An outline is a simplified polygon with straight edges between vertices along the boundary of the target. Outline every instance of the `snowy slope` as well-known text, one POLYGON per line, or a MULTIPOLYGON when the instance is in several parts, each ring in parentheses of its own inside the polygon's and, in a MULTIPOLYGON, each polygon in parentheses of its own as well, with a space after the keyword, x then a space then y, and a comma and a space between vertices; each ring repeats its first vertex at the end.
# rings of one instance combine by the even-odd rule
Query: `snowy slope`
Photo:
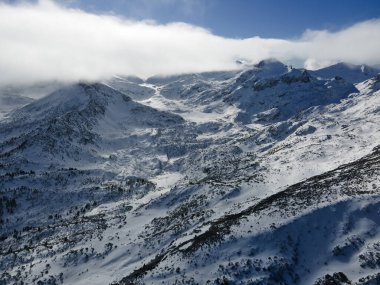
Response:
POLYGON ((106 84, 121 92, 126 94, 133 99, 138 101, 142 100, 147 99, 154 95, 154 90, 151 88, 146 87, 143 85, 141 85, 145 82, 141 79, 136 77, 130 77, 116 76, 110 80, 106 82, 106 84))
POLYGON ((21 107, 30 103, 34 100, 28 97, 25 97, 12 94, 2 94, 2 96, 0 96, 0 120, 4 117, 9 113, 19 107, 21 107))
POLYGON ((16 86, 15 85, 9 86, 0 86, 0 119, 8 114, 12 111, 18 108, 22 107, 36 99, 42 98, 47 95, 64 86, 64 84, 56 82, 48 82, 39 84, 16 86))
POLYGON ((379 278, 379 204, 379 129, 380 79, 376 76, 355 85, 342 78, 318 78, 308 71, 292 68, 274 60, 267 60, 241 71, 192 74, 164 77, 155 76, 144 81, 137 78, 118 76, 104 83, 80 83, 65 87, 12 112, 0 122, 0 271, 0 284, 13 284, 19 282, 42 284, 349 284, 375 284, 379 278))
POLYGON ((378 190, 379 152, 377 148, 372 154, 352 163, 340 167, 334 170, 291 186, 233 214, 229 214, 210 222, 206 222, 193 232, 198 234, 189 235, 177 242, 170 244, 153 259, 124 278, 118 284, 137 284, 142 277, 147 284, 158 282, 168 284, 191 282, 205 284, 241 284, 272 284, 285 281, 289 284, 313 284, 314 281, 327 279, 327 275, 336 275, 364 284, 360 279, 378 280, 379 259, 372 252, 379 244, 380 233, 378 229, 380 222, 377 213, 380 201, 378 190))

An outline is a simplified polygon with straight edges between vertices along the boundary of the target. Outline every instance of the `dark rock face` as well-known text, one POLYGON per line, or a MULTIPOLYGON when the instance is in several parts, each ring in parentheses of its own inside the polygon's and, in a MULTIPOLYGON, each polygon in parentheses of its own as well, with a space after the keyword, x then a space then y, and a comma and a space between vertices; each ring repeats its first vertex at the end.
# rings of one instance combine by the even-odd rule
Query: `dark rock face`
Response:
POLYGON ((316 282, 315 285, 337 285, 352 284, 350 280, 349 281, 347 277, 344 273, 340 272, 336 272, 338 273, 334 273, 332 276, 328 274, 326 275, 321 279, 316 282))

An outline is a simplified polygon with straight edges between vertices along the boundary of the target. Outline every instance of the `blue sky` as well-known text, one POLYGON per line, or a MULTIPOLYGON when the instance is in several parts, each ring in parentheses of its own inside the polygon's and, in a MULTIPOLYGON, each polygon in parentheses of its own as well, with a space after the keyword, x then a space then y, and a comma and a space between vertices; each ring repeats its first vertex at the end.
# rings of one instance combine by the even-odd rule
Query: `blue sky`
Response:
MULTIPOLYGON (((108 13, 121 15, 124 17, 139 20, 151 19, 159 23, 184 22, 206 28, 218 35, 233 38, 245 38, 255 36, 267 38, 292 38, 301 36, 305 29, 334 31, 345 28, 355 23, 370 19, 380 18, 380 0, 55 0, 63 5, 81 9, 93 13, 108 13)), ((11 3, 21 2, 18 0, 0 0, 0 2, 11 3)), ((29 0, 30 3, 36 0, 29 0)))
POLYGON ((361 21, 380 17, 380 0, 105 0, 61 0, 60 2, 73 7, 77 7, 90 12, 103 13, 114 13, 138 20, 147 19, 152 19, 160 23, 166 23, 176 21, 184 22, 210 29, 213 33, 224 37, 241 38, 256 36, 267 38, 291 38, 298 37, 307 29, 319 30, 326 29, 332 31, 342 29, 361 21))

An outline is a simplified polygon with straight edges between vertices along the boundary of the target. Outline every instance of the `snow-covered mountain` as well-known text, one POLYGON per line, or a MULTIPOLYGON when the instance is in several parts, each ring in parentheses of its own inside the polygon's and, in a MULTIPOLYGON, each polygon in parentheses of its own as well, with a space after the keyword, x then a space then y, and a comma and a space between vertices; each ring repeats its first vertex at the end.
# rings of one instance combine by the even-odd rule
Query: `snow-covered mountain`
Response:
POLYGON ((314 71, 310 72, 315 76, 325 78, 341 77, 350 82, 355 83, 359 83, 375 76, 380 72, 380 68, 373 66, 373 67, 366 65, 355 65, 347 63, 342 62, 314 71))
POLYGON ((163 77, 157 76, 143 80, 133 77, 118 76, 104 83, 80 83, 63 87, 44 97, 20 104, 20 108, 8 110, 0 125, 0 284, 321 284, 380 284, 380 180, 379 123, 380 117, 380 75, 333 67, 314 72, 293 68, 275 60, 266 60, 243 70, 182 75, 163 77))

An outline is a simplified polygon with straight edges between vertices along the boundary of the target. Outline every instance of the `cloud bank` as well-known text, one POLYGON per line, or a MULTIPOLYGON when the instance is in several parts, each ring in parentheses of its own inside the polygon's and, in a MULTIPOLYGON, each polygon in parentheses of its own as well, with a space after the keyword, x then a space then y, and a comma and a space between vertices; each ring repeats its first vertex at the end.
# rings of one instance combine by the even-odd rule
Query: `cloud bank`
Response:
POLYGON ((115 16, 93 14, 78 10, 61 7, 48 0, 44 0, 34 4, 0 5, 0 85, 13 84, 28 84, 36 82, 53 80, 64 81, 91 80, 101 80, 116 74, 133 75, 147 77, 156 74, 171 74, 234 69, 240 67, 234 62, 238 59, 244 59, 250 62, 257 62, 262 59, 271 57, 288 62, 303 62, 307 68, 313 69, 338 61, 345 61, 358 64, 365 63, 369 64, 380 63, 380 19, 375 19, 359 23, 337 32, 321 31, 306 31, 302 37, 293 40, 279 39, 267 39, 256 37, 244 39, 233 39, 220 37, 203 28, 181 23, 174 23, 163 25, 147 21, 132 21, 115 16))

